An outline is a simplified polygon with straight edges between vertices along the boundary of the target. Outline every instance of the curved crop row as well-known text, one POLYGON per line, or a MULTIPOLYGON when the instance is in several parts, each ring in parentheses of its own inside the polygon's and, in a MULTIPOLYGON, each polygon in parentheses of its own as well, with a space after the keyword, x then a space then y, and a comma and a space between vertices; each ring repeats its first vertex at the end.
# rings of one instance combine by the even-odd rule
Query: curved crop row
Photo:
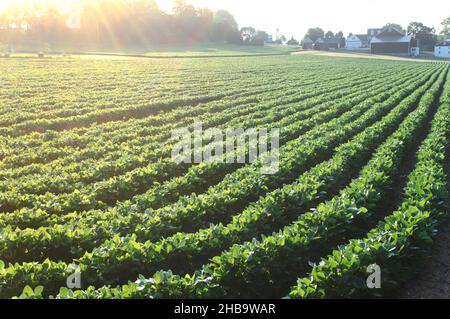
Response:
MULTIPOLYGON (((275 85, 270 81, 263 81, 260 87, 254 87, 252 93, 239 98, 222 100, 201 104, 195 107, 185 107, 167 112, 162 115, 154 115, 141 119, 131 119, 126 121, 102 123, 97 124, 90 127, 81 129, 79 128, 63 132, 51 131, 44 134, 34 134, 7 139, 3 138, 5 148, 9 146, 8 150, 2 152, 9 157, 3 158, 2 164, 7 168, 8 163, 13 164, 16 162, 26 164, 25 159, 21 159, 26 155, 31 156, 29 153, 29 147, 35 148, 39 146, 45 147, 41 152, 47 151, 60 152, 64 151, 68 147, 76 148, 87 146, 105 137, 106 133, 112 139, 116 139, 119 134, 128 134, 134 132, 135 136, 141 136, 146 131, 144 125, 146 126, 152 123, 159 126, 193 116, 202 114, 205 112, 215 112, 223 110, 227 107, 233 107, 240 103, 260 102, 256 97, 262 97, 269 96, 279 88, 285 88, 288 95, 290 87, 294 87, 298 84, 313 85, 318 83, 315 81, 309 81, 290 79, 289 81, 285 80, 281 80, 275 85)), ((42 152, 41 157, 50 158, 42 152)), ((293 93, 298 91, 291 90, 293 93)))
MULTIPOLYGON (((91 285, 104 284, 118 284, 141 274, 151 274, 162 268, 186 273, 193 270, 208 258, 235 244, 246 241, 289 223, 298 211, 306 211, 325 199, 332 190, 347 183, 352 171, 358 170, 361 165, 371 154, 374 148, 391 133, 402 119, 401 113, 393 113, 394 116, 388 116, 362 132, 349 142, 338 147, 333 158, 320 164, 301 176, 296 182, 274 191, 248 208, 241 214, 234 217, 231 223, 225 226, 219 224, 192 234, 180 233, 156 243, 139 243, 134 236, 123 238, 115 238, 80 258, 77 263, 83 275, 83 282, 91 285)), ((34 275, 45 288, 47 294, 55 293, 63 285, 70 266, 64 263, 53 263, 46 261, 47 267, 43 268, 42 264, 34 266, 26 271, 34 275)), ((23 287, 32 282, 14 282, 13 286, 23 287)), ((23 269, 20 265, 16 270, 23 269)))
POLYGON ((129 106, 115 107, 104 110, 98 110, 82 115, 63 118, 47 119, 36 119, 19 123, 15 125, 0 128, 0 135, 13 136, 21 135, 36 131, 41 132, 47 130, 66 130, 77 127, 83 127, 95 123, 101 123, 122 120, 130 118, 136 118, 143 117, 163 111, 166 111, 189 105, 196 105, 205 102, 218 100, 226 96, 233 96, 237 97, 247 94, 251 94, 251 90, 243 93, 241 88, 237 87, 222 93, 215 92, 211 93, 206 92, 201 96, 197 96, 175 99, 167 97, 153 102, 149 105, 148 103, 134 104, 129 106))
MULTIPOLYGON (((71 225, 62 225, 34 230, 24 230, 17 233, 7 226, 4 230, 0 253, 5 260, 38 260, 43 257, 53 255, 58 258, 77 257, 77 248, 87 250, 96 246, 94 238, 105 238, 104 233, 131 230, 141 238, 153 240, 176 233, 178 231, 189 231, 204 227, 211 222, 218 222, 229 217, 229 211, 239 212, 240 208, 268 192, 294 180, 308 168, 328 158, 331 149, 350 139, 373 123, 415 89, 416 85, 396 93, 389 101, 358 119, 361 113, 370 108, 372 102, 366 101, 346 114, 312 130, 302 138, 290 142, 285 146, 280 161, 280 169, 275 175, 262 175, 257 164, 244 167, 229 175, 220 183, 209 190, 207 194, 183 199, 177 203, 152 212, 129 214, 123 217, 117 216, 107 220, 103 226, 98 222, 96 228, 82 227, 82 223, 89 223, 89 218, 77 221, 75 230, 71 225)), ((436 77, 435 75, 410 98, 411 102, 403 108, 411 108, 415 99, 423 93, 436 77)))
MULTIPOLYGON (((84 128, 79 128, 63 132, 50 131, 52 133, 38 134, 32 134, 15 138, 14 139, 1 137, 2 153, 9 156, 2 159, 4 163, 10 156, 17 160, 21 158, 16 156, 23 153, 28 154, 30 146, 34 148, 41 146, 46 149, 50 148, 63 149, 70 147, 74 148, 88 146, 97 141, 106 141, 104 136, 119 142, 117 135, 135 132, 135 136, 141 136, 146 132, 145 127, 149 125, 156 125, 159 127, 166 124, 180 119, 202 114, 206 111, 214 112, 225 103, 218 101, 214 103, 219 105, 200 105, 196 107, 188 107, 175 110, 159 115, 151 116, 147 118, 116 122, 103 123, 84 128)), ((264 82, 264 84, 260 90, 255 90, 252 96, 264 94, 263 96, 269 95, 280 86, 286 89, 290 87, 289 83, 311 85, 315 85, 322 82, 315 80, 300 80, 296 77, 279 80, 279 78, 274 86, 273 81, 264 82), (282 85, 289 85, 287 88, 282 85)), ((232 101, 239 103, 261 102, 251 97, 246 97, 232 101)), ((346 78, 340 76, 328 79, 330 82, 341 81, 346 78)), ((42 153, 40 156, 51 159, 48 154, 42 153)))
MULTIPOLYGON (((229 64, 226 70, 218 63, 210 61, 204 61, 200 63, 193 61, 167 64, 161 61, 137 59, 133 60, 129 59, 120 61, 90 60, 88 65, 79 59, 67 60, 58 59, 52 61, 51 65, 56 67, 42 72, 42 66, 39 62, 32 68, 23 68, 23 65, 35 64, 31 61, 12 60, 5 63, 9 66, 13 65, 15 71, 2 74, 2 82, 0 100, 1 115, 9 114, 12 107, 20 111, 17 115, 24 113, 30 114, 33 110, 37 113, 43 113, 47 111, 53 111, 57 112, 72 106, 70 102, 75 102, 82 108, 89 108, 88 103, 101 97, 94 107, 99 108, 106 108, 115 101, 121 102, 138 98, 150 98, 160 96, 167 96, 177 89, 188 93, 192 91, 201 93, 208 89, 203 86, 198 86, 198 82, 204 82, 206 77, 211 85, 221 85, 227 88, 228 82, 239 81, 253 82, 260 77, 276 73, 280 75, 287 74, 287 68, 294 65, 287 60, 283 66, 278 66, 274 63, 266 63, 268 59, 259 62, 257 66, 247 61, 236 60, 229 64), (24 80, 29 84, 18 89, 14 85, 19 79, 24 80), (125 93, 126 99, 118 99, 121 93, 125 93), (108 76, 104 77, 106 69, 108 76), (191 72, 194 70, 202 72, 191 72)), ((304 72, 311 72, 311 68, 306 67, 304 72)))
MULTIPOLYGON (((95 153, 89 148, 77 152, 72 150, 72 154, 69 158, 49 164, 36 165, 32 166, 32 175, 29 170, 21 168, 20 173, 22 177, 15 175, 16 169, 5 171, 0 176, 9 179, 0 183, 0 189, 6 193, 10 187, 16 192, 31 194, 41 194, 45 192, 57 193, 74 191, 75 189, 83 187, 85 183, 90 183, 109 178, 148 164, 160 158, 168 158, 174 143, 170 139, 170 133, 176 126, 170 127, 162 127, 159 135, 139 138, 139 144, 127 143, 115 146, 117 152, 105 152, 105 147, 94 147, 95 153), (91 156, 103 152, 102 158, 88 158, 84 161, 80 161, 79 154, 83 153, 91 156)), ((270 123, 290 114, 307 109, 315 105, 304 100, 314 94, 321 94, 320 90, 313 89, 310 96, 302 92, 295 94, 291 97, 286 98, 287 91, 283 91, 276 101, 269 101, 257 104, 253 103, 248 106, 238 104, 234 107, 218 114, 205 114, 189 119, 184 119, 184 125, 188 126, 196 120, 202 121, 205 129, 212 127, 222 128, 225 122, 227 126, 247 125, 256 126, 248 120, 255 120, 259 124, 270 123), (301 104, 292 106, 292 100, 297 101, 303 100, 301 104), (273 107, 277 107, 277 113, 273 112, 273 107), (253 116, 257 108, 257 116, 253 116), (283 104, 286 100, 290 104, 283 104)), ((353 92, 351 88, 346 91, 341 88, 341 92, 333 95, 337 97, 353 92)), ((358 83, 354 83, 354 90, 358 90, 358 83)), ((116 144, 112 142, 107 143, 108 147, 116 144)), ((364 83, 368 82, 367 78, 364 83)))
MULTIPOLYGON (((0 128, 12 126, 25 122, 47 119, 63 119, 69 117, 85 115, 92 112, 92 106, 85 104, 83 105, 78 104, 74 105, 65 105, 57 109, 46 109, 39 112, 35 109, 27 109, 18 111, 13 105, 12 108, 17 112, 3 112, 0 122, 0 128)), ((160 90, 146 98, 158 101, 167 97, 169 92, 174 96, 195 97, 205 93, 205 89, 191 82, 191 86, 179 87, 176 82, 171 85, 165 78, 164 84, 165 90, 160 90)), ((219 91, 236 87, 244 89, 249 89, 254 82, 248 82, 238 78, 225 80, 219 77, 207 84, 210 91, 219 91)), ((117 107, 117 104, 127 103, 128 104, 142 103, 142 97, 129 95, 125 98, 120 99, 113 95, 118 92, 108 92, 110 96, 102 95, 102 99, 114 98, 114 103, 110 102, 106 104, 96 104, 94 109, 105 110, 117 107)), ((38 100, 39 104, 43 104, 46 102, 38 100)), ((128 92, 120 92, 125 95, 128 92)), ((280 77, 281 73, 276 75, 280 77)), ((275 80, 274 76, 271 80, 275 80)))
MULTIPOLYGON (((184 81, 182 87, 175 77, 172 81, 168 73, 164 76, 160 88, 151 94, 146 96, 145 99, 158 100, 167 98, 169 96, 176 96, 193 97, 205 94, 205 90, 212 91, 218 91, 229 90, 237 87, 243 90, 252 88, 256 89, 269 81, 279 80, 293 75, 274 69, 270 69, 266 77, 258 82, 258 86, 255 86, 255 78, 243 78, 236 75, 232 77, 223 77, 218 74, 213 74, 203 73, 201 77, 211 76, 212 78, 208 80, 208 89, 198 84, 202 78, 192 81, 184 81)), ((0 127, 6 127, 20 123, 20 122, 40 120, 48 118, 61 118, 84 115, 88 113, 92 112, 92 106, 87 103, 78 103, 74 105, 68 104, 64 104, 55 108, 48 107, 55 104, 35 98, 34 105, 43 105, 45 109, 34 108, 26 105, 28 107, 20 111, 14 103, 10 105, 11 109, 5 109, 0 120, 0 127), (17 112, 10 112, 12 108, 17 112)), ((137 104, 142 103, 143 98, 130 90, 125 90, 122 85, 120 88, 122 98, 117 97, 118 92, 106 90, 101 96, 103 102, 95 104, 95 109, 106 110, 117 107, 117 104, 137 104)), ((131 83, 127 83, 127 87, 131 87, 131 83)), ((99 89, 98 85, 95 89, 99 89)))
POLYGON ((429 251, 430 243, 436 234, 438 221, 445 215, 448 208, 444 205, 448 198, 446 183, 445 165, 449 160, 446 156, 446 151, 449 146, 450 126, 450 96, 449 77, 447 81, 447 89, 441 100, 440 107, 434 119, 430 133, 418 152, 418 162, 415 169, 408 177, 408 184, 405 190, 405 198, 398 211, 389 216, 368 234, 364 239, 354 240, 334 251, 313 268, 309 277, 300 279, 295 287, 290 291, 290 298, 327 298, 365 296, 373 296, 374 291, 369 289, 366 284, 368 266, 375 264, 380 265, 382 272, 382 292, 386 291, 411 274, 411 258, 420 256, 429 251))
MULTIPOLYGON (((4 158, 3 165, 7 159, 11 164, 26 165, 25 158, 21 159, 24 156, 29 156, 28 162, 45 163, 57 156, 65 154, 67 148, 90 147, 94 141, 100 142, 94 147, 101 147, 101 143, 107 144, 110 141, 114 141, 115 144, 119 144, 129 139, 134 139, 138 136, 150 135, 155 133, 148 133, 148 125, 152 126, 156 125, 162 129, 165 124, 176 120, 180 121, 190 117, 195 117, 210 109, 199 106, 180 109, 164 114, 164 116, 154 116, 143 120, 115 122, 112 124, 96 126, 83 130, 76 130, 66 131, 63 135, 56 132, 47 133, 42 135, 36 135, 31 140, 29 135, 19 139, 8 140, 4 140, 4 145, 11 145, 10 149, 14 150, 21 156, 14 156, 6 151, 1 151, 9 156, 4 158), (35 149, 39 144, 48 141, 46 145, 50 146, 41 151, 35 149), (125 139, 117 138, 124 133, 126 134, 125 139), (82 137, 74 132, 84 133, 82 137), (130 125, 133 125, 134 130, 130 130, 130 125), (31 146, 36 153, 30 151, 31 146), (49 153, 43 152, 47 149, 49 153)), ((358 75, 359 71, 353 69, 353 73, 346 78, 351 79, 355 74, 358 75)), ((252 101, 259 102, 251 98, 245 98, 246 104, 252 101)), ((216 110, 218 105, 213 105, 212 111, 216 110)), ((267 90, 272 91, 271 86, 267 90)), ((367 70, 362 70, 366 74, 367 70)), ((331 78, 330 82, 335 81, 331 78)), ((412 68, 405 68, 409 70, 412 68)), ((221 105, 222 103, 215 103, 221 105)))
MULTIPOLYGON (((26 205, 31 209, 22 209, 22 214, 29 215, 29 211, 35 211, 34 207, 41 210, 45 210, 47 214, 65 212, 69 210, 83 210, 104 207, 104 203, 113 203, 119 199, 134 195, 151 186, 153 182, 163 179, 167 180, 179 174, 187 171, 189 165, 183 166, 177 165, 173 162, 169 160, 150 165, 141 169, 135 170, 122 176, 118 176, 106 181, 88 186, 79 191, 70 194, 56 195, 49 193, 39 196, 30 194, 15 196, 13 194, 3 193, 3 211, 5 212, 26 205)), ((308 108, 303 112, 296 113, 281 119, 277 124, 276 120, 280 117, 278 113, 274 113, 271 122, 273 125, 278 124, 283 127, 282 136, 283 143, 307 131, 316 125, 331 119, 336 112, 323 112, 303 122, 303 127, 295 121, 313 115, 317 110, 308 108)), ((225 169, 236 169, 236 166, 225 165, 211 165, 218 176, 224 176, 219 173, 225 169)), ((351 107, 351 102, 355 103, 364 99, 364 96, 354 94, 355 98, 343 104, 343 107, 351 107)), ((318 110, 328 108, 327 104, 320 106, 318 110)), ((374 92, 383 92, 383 85, 381 88, 374 92)), ((212 176, 213 170, 209 170, 208 175, 212 176)), ((206 173, 205 169, 201 168, 204 175, 206 173)), ((313 104, 316 105, 317 101, 313 99, 313 104)))
MULTIPOLYGON (((315 90, 308 94, 298 92, 294 85, 292 90, 287 89, 280 93, 270 94, 264 98, 247 98, 230 102, 222 101, 203 107, 193 108, 182 117, 180 112, 162 115, 142 123, 135 123, 124 132, 116 131, 112 134, 108 133, 98 132, 98 138, 77 139, 77 146, 54 146, 40 150, 36 150, 36 145, 31 145, 34 152, 24 151, 18 156, 8 156, 8 162, 14 165, 20 165, 16 168, 11 167, 2 174, 2 178, 10 178, 28 174, 35 174, 40 173, 41 169, 54 170, 67 166, 73 163, 98 160, 107 158, 112 161, 126 157, 124 152, 130 153, 128 157, 136 157, 141 158, 140 154, 149 149, 149 144, 166 141, 170 136, 170 132, 177 128, 192 124, 196 119, 203 120, 206 128, 219 125, 228 119, 252 115, 256 118, 260 118, 265 112, 276 106, 280 106, 301 101, 306 104, 307 98, 311 99, 309 105, 313 106, 314 97, 316 97, 315 90), (171 122, 171 115, 177 124, 165 124, 171 122), (253 112, 255 107, 260 107, 259 112, 253 112), (208 116, 208 112, 214 113, 214 117, 208 116), (225 115, 221 117, 217 116, 219 112, 225 115), (227 113, 222 112, 229 109, 227 113)), ((346 88, 338 83, 336 87, 330 86, 331 92, 346 88)), ((333 97, 340 97, 339 93, 334 93, 333 97)), ((75 164, 74 171, 79 165, 75 164)), ((326 89, 322 93, 327 93, 326 89)))
MULTIPOLYGON (((388 189, 398 169, 403 152, 413 141, 431 109, 433 104, 439 93, 445 78, 442 73, 438 80, 427 92, 427 86, 422 87, 420 91, 425 94, 420 101, 418 108, 410 114, 397 131, 382 145, 369 163, 363 170, 360 177, 351 183, 341 194, 325 204, 319 206, 315 212, 302 214, 296 222, 271 236, 234 246, 219 256, 213 258, 211 262, 193 275, 177 276, 170 272, 159 272, 149 279, 141 277, 135 282, 116 288, 103 287, 96 290, 92 287, 86 290, 72 292, 64 289, 58 297, 64 298, 144 298, 177 297, 181 298, 258 296, 276 291, 274 286, 266 287, 272 278, 278 278, 282 281, 299 272, 301 267, 305 267, 314 243, 332 241, 334 236, 341 237, 343 234, 358 228, 357 221, 372 219, 371 211, 388 189)), ((391 112, 403 112, 412 106, 405 103, 403 108, 397 108, 391 112)), ((421 96, 416 94, 407 99, 413 102, 421 96)), ((283 283, 277 282, 277 286, 283 283)))

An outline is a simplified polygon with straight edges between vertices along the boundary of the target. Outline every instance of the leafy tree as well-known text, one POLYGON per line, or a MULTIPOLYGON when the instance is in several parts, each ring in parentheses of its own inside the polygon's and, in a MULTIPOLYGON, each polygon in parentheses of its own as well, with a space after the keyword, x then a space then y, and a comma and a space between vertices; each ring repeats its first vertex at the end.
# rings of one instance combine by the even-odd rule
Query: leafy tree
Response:
POLYGON ((396 23, 387 23, 383 28, 383 29, 388 28, 393 28, 401 32, 404 32, 405 31, 401 25, 396 23))
POLYGON ((252 42, 256 34, 256 32, 255 28, 251 27, 242 27, 240 31, 244 43, 249 44, 252 42))
POLYGON ((212 37, 215 41, 220 42, 225 42, 239 44, 237 43, 242 43, 242 39, 238 27, 238 25, 234 17, 228 11, 220 10, 215 13, 213 21, 212 30, 212 37))
POLYGON ((286 43, 289 45, 294 45, 292 46, 296 45, 299 45, 299 41, 297 41, 294 37, 290 37, 292 38, 286 43))
POLYGON ((201 39, 205 39, 209 41, 214 41, 214 40, 211 36, 211 30, 210 30, 214 20, 214 13, 209 9, 205 8, 201 8, 197 10, 198 19, 197 28, 197 33, 199 38, 201 39))
POLYGON ((437 39, 437 37, 435 34, 435 29, 426 26, 422 23, 418 22, 412 22, 408 25, 407 32, 407 33, 413 36, 418 40, 419 40, 420 46, 421 48, 429 50, 433 48, 436 43, 437 39))
POLYGON ((269 35, 267 32, 259 30, 260 31, 257 31, 252 44, 254 45, 263 46, 268 39, 269 39, 269 35))
POLYGON ((334 39, 335 37, 334 33, 331 31, 329 31, 325 34, 325 38, 328 39, 334 39))
POLYGON ((312 28, 308 29, 307 34, 306 32, 305 38, 307 37, 311 39, 314 42, 318 40, 320 38, 324 38, 324 30, 320 28, 316 27, 318 28, 312 28))
POLYGON ((176 0, 174 6, 173 10, 174 16, 176 23, 176 28, 179 32, 178 37, 179 42, 185 42, 190 43, 196 40, 198 41, 197 33, 198 25, 199 21, 196 9, 192 5, 188 4, 185 0, 176 0))
POLYGON ((68 18, 58 10, 54 5, 49 3, 45 5, 42 3, 35 2, 30 8, 25 19, 28 31, 27 38, 31 41, 35 42, 35 45, 38 45, 40 50, 47 46, 51 46, 63 40, 68 28, 65 21, 68 18))
POLYGON ((242 39, 235 19, 229 12, 222 10, 214 12, 208 9, 198 9, 183 0, 176 0, 173 13, 169 14, 163 12, 159 9, 156 0, 88 0, 79 2, 80 19, 78 28, 69 27, 67 21, 69 17, 60 11, 55 1, 26 2, 20 7, 13 1, 0 12, 0 42, 15 44, 28 44, 36 46, 40 51, 43 46, 64 45, 68 43, 82 43, 89 46, 106 46, 115 48, 125 46, 145 46, 153 44, 166 44, 193 43, 207 41, 222 43, 242 43, 242 39))
POLYGON ((263 46, 268 39, 269 37, 268 33, 264 31, 260 31, 260 30, 256 31, 256 29, 252 27, 243 27, 240 32, 243 40, 243 43, 248 45, 263 46))
POLYGON ((287 41, 287 38, 283 35, 281 35, 278 39, 273 42, 276 44, 281 45, 287 41))
POLYGON ((338 42, 339 43, 341 48, 344 48, 346 45, 346 38, 345 40, 344 33, 341 31, 340 31, 336 33, 335 37, 338 42))
POLYGON ((444 37, 444 40, 449 39, 450 39, 450 17, 449 17, 445 19, 441 24, 443 28, 441 32, 440 31, 440 35, 444 37))

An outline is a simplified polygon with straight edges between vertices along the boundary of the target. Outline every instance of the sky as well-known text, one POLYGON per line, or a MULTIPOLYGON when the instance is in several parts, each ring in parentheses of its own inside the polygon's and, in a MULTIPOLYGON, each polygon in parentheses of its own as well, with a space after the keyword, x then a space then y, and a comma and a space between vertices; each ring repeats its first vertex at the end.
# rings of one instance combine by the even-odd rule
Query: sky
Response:
MULTIPOLYGON (((450 16, 450 0, 370 0, 278 0, 274 1, 260 0, 186 0, 197 7, 207 7, 214 10, 223 9, 230 11, 235 17, 240 26, 252 26, 266 31, 274 36, 277 28, 288 37, 293 36, 301 40, 309 27, 321 27, 326 31, 330 30, 334 32, 343 31, 346 37, 349 33, 358 34, 366 34, 368 28, 381 27, 387 23, 400 23, 405 29, 411 21, 419 21, 440 31, 440 24, 445 18, 450 16)), ((171 11, 172 0, 157 0, 164 11, 171 11)))

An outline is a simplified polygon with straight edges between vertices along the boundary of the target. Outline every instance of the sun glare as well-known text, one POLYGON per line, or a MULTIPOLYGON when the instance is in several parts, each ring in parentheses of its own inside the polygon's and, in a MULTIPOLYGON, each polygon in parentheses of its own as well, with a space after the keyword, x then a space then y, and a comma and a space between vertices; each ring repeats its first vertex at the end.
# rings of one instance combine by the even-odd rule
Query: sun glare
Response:
POLYGON ((169 12, 172 10, 174 2, 173 0, 157 0, 158 5, 162 11, 169 12))
POLYGON ((0 11, 4 10, 4 8, 8 6, 12 1, 10 0, 0 0, 0 11))
POLYGON ((8 7, 12 7, 16 8, 25 7, 42 4, 49 3, 56 5, 61 11, 65 13, 69 13, 70 12, 73 5, 82 1, 83 0, 0 0, 0 11, 3 10, 8 7))
MULTIPOLYGON (((58 7, 61 12, 69 14, 73 11, 77 4, 79 4, 86 0, 0 0, 0 11, 1 11, 8 7, 12 7, 16 8, 25 7, 42 4, 49 3, 54 4, 58 7)), ((156 0, 157 3, 161 10, 166 12, 170 12, 174 4, 174 0, 156 0)))

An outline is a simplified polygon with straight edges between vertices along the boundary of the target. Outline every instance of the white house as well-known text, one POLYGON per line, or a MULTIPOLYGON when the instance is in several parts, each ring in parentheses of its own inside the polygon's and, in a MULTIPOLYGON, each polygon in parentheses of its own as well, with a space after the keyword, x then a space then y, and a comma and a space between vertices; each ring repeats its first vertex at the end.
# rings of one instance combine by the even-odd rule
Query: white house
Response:
POLYGON ((346 48, 351 49, 357 49, 362 48, 362 41, 355 35, 350 35, 346 40, 346 48))
POLYGON ((367 47, 367 35, 355 35, 351 34, 346 40, 346 48, 349 49, 358 49, 362 48, 367 47))
POLYGON ((438 57, 446 58, 450 58, 450 39, 448 39, 448 40, 441 43, 436 46, 435 47, 435 56, 438 57))

